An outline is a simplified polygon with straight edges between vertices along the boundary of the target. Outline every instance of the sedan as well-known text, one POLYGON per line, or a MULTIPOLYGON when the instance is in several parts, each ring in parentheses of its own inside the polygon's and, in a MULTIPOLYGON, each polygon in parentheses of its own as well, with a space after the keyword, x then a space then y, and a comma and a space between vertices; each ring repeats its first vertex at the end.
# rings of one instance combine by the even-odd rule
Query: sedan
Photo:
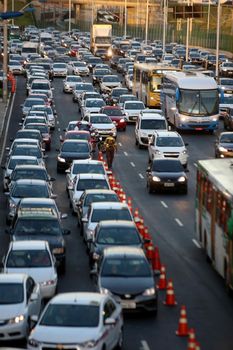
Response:
POLYGON ((117 87, 121 87, 122 85, 120 80, 118 76, 116 75, 104 75, 100 83, 100 89, 101 93, 107 93, 111 92, 112 89, 117 87))
POLYGON ((220 114, 222 109, 222 113, 224 116, 223 120, 224 122, 224 129, 227 130, 231 130, 232 132, 233 128, 233 109, 230 107, 221 108, 221 105, 220 108, 220 114))
POLYGON ((1 340, 11 340, 27 338, 30 326, 29 322, 31 315, 40 315, 41 305, 40 285, 34 281, 33 278, 21 273, 13 274, 0 273, 0 314, 1 336, 1 340))
POLYGON ((188 181, 186 173, 188 170, 183 167, 180 160, 167 158, 168 159, 154 159, 149 165, 146 172, 147 174, 147 188, 149 193, 159 190, 163 191, 168 190, 176 190, 180 191, 186 195, 188 191, 188 181))
POLYGON ((66 77, 66 76, 68 72, 67 64, 65 63, 60 62, 58 63, 54 63, 53 66, 53 76, 56 77, 66 77))
POLYGON ((215 156, 216 158, 220 158, 233 157, 233 132, 222 132, 218 137, 215 143, 215 156))
POLYGON ((83 121, 87 121, 86 122, 91 124, 97 131, 98 129, 99 136, 101 136, 104 138, 108 136, 109 136, 110 133, 113 133, 113 137, 116 137, 117 135, 117 130, 115 125, 112 121, 110 117, 105 114, 95 113, 91 113, 93 114, 86 115, 83 119, 83 121))
POLYGON ((150 265, 142 249, 140 248, 124 246, 120 246, 118 247, 114 247, 106 248, 103 252, 103 256, 98 267, 97 290, 101 293, 107 295, 112 295, 116 301, 120 303, 123 309, 127 311, 144 311, 156 313, 157 311, 157 292, 153 273, 150 265))
POLYGON ((3 267, 3 273, 24 273, 29 275, 33 278, 36 283, 39 283, 42 298, 50 298, 54 296, 56 290, 57 284, 57 273, 55 265, 55 259, 50 250, 48 242, 44 241, 28 241, 19 241, 11 242, 7 253, 4 258, 3 267))
POLYGON ((82 82, 82 78, 78 76, 74 75, 68 75, 64 81, 63 79, 63 92, 68 93, 72 93, 73 89, 77 83, 82 82))
MULTIPOLYGON (((35 327, 29 336, 27 349, 32 350, 49 348, 60 349, 62 344, 62 348, 77 349, 86 349, 90 348, 94 350, 112 350, 116 348, 121 349, 123 338, 123 326, 122 309, 120 304, 116 303, 114 299, 109 295, 102 295, 98 293, 78 292, 59 294, 50 301, 45 308, 35 327)), ((36 321, 39 317, 32 317, 36 321)))
POLYGON ((23 66, 22 65, 19 61, 11 60, 10 60, 8 64, 8 68, 9 72, 13 72, 11 73, 15 75, 18 74, 23 74, 24 72, 23 66))
POLYGON ((57 172, 65 171, 65 170, 69 168, 73 160, 78 159, 90 159, 91 157, 90 151, 91 153, 90 144, 85 140, 65 140, 62 145, 59 153, 57 157, 57 172))
POLYGON ((118 130, 122 131, 126 131, 126 128, 127 124, 125 118, 125 116, 119 106, 105 106, 101 108, 100 113, 102 113, 108 115, 115 124, 117 129, 118 130))

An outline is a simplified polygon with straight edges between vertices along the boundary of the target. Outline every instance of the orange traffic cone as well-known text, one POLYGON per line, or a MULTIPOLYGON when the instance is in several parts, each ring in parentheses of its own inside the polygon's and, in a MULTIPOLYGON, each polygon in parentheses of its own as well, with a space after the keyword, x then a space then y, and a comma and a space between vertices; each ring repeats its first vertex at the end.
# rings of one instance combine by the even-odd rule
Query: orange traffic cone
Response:
POLYGON ((127 201, 128 206, 132 214, 133 211, 132 204, 132 199, 129 197, 127 201))
POLYGON ((148 244, 146 248, 146 251, 147 259, 151 261, 151 263, 154 255, 154 247, 152 242, 148 243, 148 244))
POLYGON ((134 220, 135 222, 139 222, 140 220, 139 215, 139 211, 137 207, 134 212, 134 220))
POLYGON ((159 278, 159 282, 157 286, 158 289, 161 290, 165 290, 167 285, 166 274, 166 270, 164 265, 162 265, 161 268, 160 276, 159 278))
POLYGON ((195 350, 201 350, 199 342, 196 342, 196 346, 195 350))
POLYGON ((98 160, 101 161, 103 160, 103 155, 101 151, 99 151, 98 154, 98 160))
POLYGON ((186 308, 183 304, 181 307, 179 322, 178 329, 176 332, 176 335, 179 336, 188 336, 189 334, 187 318, 186 312, 186 308))
POLYGON ((194 329, 190 329, 189 331, 189 335, 188 344, 187 350, 196 350, 196 342, 195 333, 194 329))
POLYGON ((170 279, 169 279, 167 284, 166 295, 166 299, 163 303, 164 305, 171 306, 176 306, 177 304, 176 300, 175 299, 174 289, 172 280, 170 279))
POLYGON ((154 249, 154 253, 152 261, 152 268, 155 273, 159 274, 161 269, 161 263, 160 259, 159 250, 157 246, 155 246, 154 249))

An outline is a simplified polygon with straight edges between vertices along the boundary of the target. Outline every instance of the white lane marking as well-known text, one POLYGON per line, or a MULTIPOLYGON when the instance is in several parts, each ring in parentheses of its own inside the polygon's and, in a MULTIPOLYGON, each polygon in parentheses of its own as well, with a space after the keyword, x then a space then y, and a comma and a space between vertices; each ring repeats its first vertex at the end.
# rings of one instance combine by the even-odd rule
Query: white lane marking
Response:
POLYGON ((195 245, 197 248, 201 249, 201 248, 200 244, 195 240, 197 239, 192 239, 192 241, 195 245))
POLYGON ((123 153, 125 154, 123 155, 128 156, 128 153, 126 152, 123 153))
POLYGON ((141 179, 144 179, 144 176, 140 173, 138 174, 141 179))
POLYGON ((60 132, 60 128, 58 128, 58 132, 60 132))
POLYGON ((59 121, 57 121, 57 125, 59 125, 59 121))
POLYGON ((196 167, 197 167, 197 164, 195 163, 192 164, 196 167))
POLYGON ((132 162, 130 162, 131 166, 134 167, 135 167, 135 164, 132 162))
POLYGON ((182 222, 177 218, 175 218, 175 220, 180 227, 183 227, 184 226, 182 222))
POLYGON ((119 142, 118 145, 121 146, 123 145, 119 142))
POLYGON ((168 208, 168 206, 164 201, 160 201, 163 207, 168 208))
POLYGON ((147 342, 148 341, 142 340, 141 342, 142 348, 141 346, 141 350, 150 350, 149 346, 147 342))

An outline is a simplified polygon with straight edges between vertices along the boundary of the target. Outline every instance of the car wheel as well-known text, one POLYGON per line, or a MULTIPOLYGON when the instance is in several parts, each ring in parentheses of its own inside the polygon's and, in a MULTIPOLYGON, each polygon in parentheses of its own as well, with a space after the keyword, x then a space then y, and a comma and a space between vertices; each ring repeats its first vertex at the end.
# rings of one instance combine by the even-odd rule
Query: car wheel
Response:
POLYGON ((121 350, 123 346, 123 328, 121 328, 117 344, 115 348, 115 350, 121 350))

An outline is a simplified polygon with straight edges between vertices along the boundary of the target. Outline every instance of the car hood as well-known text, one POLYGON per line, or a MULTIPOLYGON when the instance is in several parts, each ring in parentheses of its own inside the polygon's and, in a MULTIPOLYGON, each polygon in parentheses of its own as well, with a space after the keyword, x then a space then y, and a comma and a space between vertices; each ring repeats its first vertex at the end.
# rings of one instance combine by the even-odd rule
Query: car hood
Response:
POLYGON ((94 123, 91 125, 97 129, 106 130, 112 129, 115 125, 113 124, 98 124, 100 123, 94 124, 94 123))
POLYGON ((219 146, 222 147, 229 149, 232 149, 233 151, 233 143, 220 143, 219 146))
MULTIPOLYGON (((155 129, 139 129, 139 132, 142 136, 142 134, 146 134, 148 137, 148 135, 152 136, 153 132, 154 134, 155 129)), ((167 131, 167 129, 159 129, 159 131, 167 131)))
POLYGON ((90 154, 86 152, 79 152, 81 153, 73 152, 61 152, 60 155, 61 158, 70 159, 88 159, 90 156, 90 154))
POLYGON ((45 281, 51 280, 55 279, 55 272, 54 268, 48 267, 44 267, 40 268, 6 268, 4 269, 4 273, 22 273, 26 274, 30 276, 38 283, 45 281))
POLYGON ((178 178, 182 176, 186 177, 186 174, 183 172, 152 172, 152 176, 157 176, 161 178, 172 179, 178 178))
POLYGON ((101 277, 100 279, 100 283, 101 287, 108 289, 113 293, 118 294, 137 294, 142 293, 145 289, 154 287, 154 279, 151 277, 118 277, 114 276, 112 277, 101 277))
POLYGON ((125 109, 125 112, 129 114, 127 115, 131 115, 131 114, 135 115, 139 115, 142 110, 138 109, 140 110, 136 109, 125 109))
POLYGON ((120 88, 121 84, 120 82, 102 82, 102 85, 111 87, 116 86, 118 87, 119 86, 120 88))
POLYGON ((59 247, 60 247, 64 245, 64 238, 61 236, 54 236, 43 234, 38 234, 40 233, 31 235, 30 234, 22 236, 15 236, 14 234, 13 239, 14 241, 31 240, 39 240, 48 241, 50 248, 59 247))
POLYGON ((65 82, 64 85, 68 86, 73 87, 78 83, 76 82, 65 82))
POLYGON ((184 149, 185 151, 185 147, 184 146, 180 147, 174 146, 176 147, 171 147, 172 146, 168 147, 160 147, 159 150, 164 153, 179 153, 183 151, 184 149))
POLYGON ((20 304, 14 304, 0 305, 0 326, 1 324, 1 320, 6 320, 25 313, 25 311, 24 304, 22 303, 20 304))

